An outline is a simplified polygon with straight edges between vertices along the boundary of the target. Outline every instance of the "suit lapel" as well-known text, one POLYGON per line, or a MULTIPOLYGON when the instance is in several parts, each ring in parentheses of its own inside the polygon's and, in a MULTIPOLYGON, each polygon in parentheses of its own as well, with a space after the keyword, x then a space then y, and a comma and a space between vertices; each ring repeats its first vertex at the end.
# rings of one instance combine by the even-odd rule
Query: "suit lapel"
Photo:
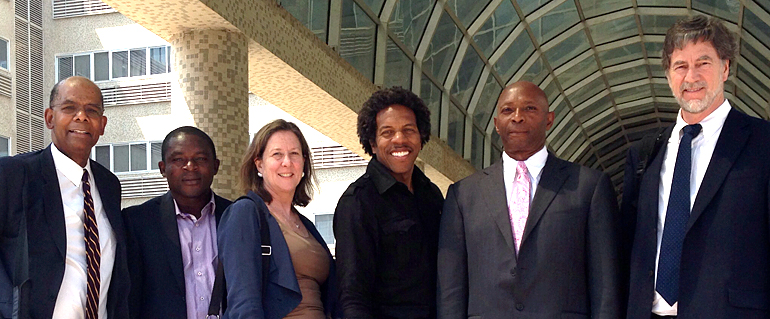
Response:
POLYGON ((185 290, 182 258, 178 227, 176 217, 176 209, 170 191, 162 196, 158 212, 163 235, 167 239, 166 244, 168 246, 165 250, 168 263, 175 279, 180 288, 184 291, 185 290))
POLYGON ((745 126, 749 124, 743 116, 732 108, 726 119, 704 177, 695 200, 686 229, 689 230, 711 201, 729 172, 747 141, 751 132, 745 126))
POLYGON ((485 175, 479 187, 483 188, 480 192, 484 198, 482 202, 486 203, 491 218, 496 224, 508 247, 511 251, 511 255, 515 255, 515 250, 513 244, 513 237, 507 203, 506 189, 504 184, 503 169, 502 161, 499 161, 494 164, 483 171, 485 175))
POLYGON ((38 165, 41 173, 43 192, 40 194, 47 194, 47 196, 39 196, 38 199, 43 201, 44 209, 47 222, 49 226, 49 231, 62 257, 66 257, 66 228, 64 216, 62 199, 56 170, 51 151, 51 145, 42 151, 38 165))
POLYGON ((525 229, 522 238, 521 247, 526 242, 527 238, 539 221, 561 188, 569 175, 562 171, 566 166, 564 161, 557 158, 549 152, 548 157, 539 181, 526 223, 525 229))

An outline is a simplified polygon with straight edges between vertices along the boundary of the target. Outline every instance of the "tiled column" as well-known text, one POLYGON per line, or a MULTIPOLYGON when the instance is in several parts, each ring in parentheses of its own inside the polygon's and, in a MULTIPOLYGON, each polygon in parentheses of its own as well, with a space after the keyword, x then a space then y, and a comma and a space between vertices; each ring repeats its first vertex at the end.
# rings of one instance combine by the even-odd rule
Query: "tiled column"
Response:
POLYGON ((248 49, 246 36, 239 32, 207 29, 186 31, 173 36, 170 42, 175 53, 174 69, 178 75, 178 82, 185 100, 192 114, 196 126, 211 136, 215 144, 217 155, 221 162, 219 172, 215 177, 212 187, 218 195, 234 200, 242 194, 238 188, 240 162, 249 142, 248 129, 248 49))

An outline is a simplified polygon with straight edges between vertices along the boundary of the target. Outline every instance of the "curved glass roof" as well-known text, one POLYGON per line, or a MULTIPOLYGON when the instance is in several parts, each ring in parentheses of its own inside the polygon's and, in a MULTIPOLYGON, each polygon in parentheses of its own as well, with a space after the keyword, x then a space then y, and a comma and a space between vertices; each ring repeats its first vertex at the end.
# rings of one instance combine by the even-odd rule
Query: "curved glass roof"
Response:
POLYGON ((735 107, 750 115, 768 119, 770 113, 770 0, 490 0, 280 0, 281 5, 375 84, 385 86, 399 85, 410 88, 424 99, 432 111, 433 132, 476 167, 482 168, 496 161, 502 153, 501 140, 494 130, 492 119, 497 96, 505 85, 520 80, 535 82, 546 92, 556 120, 547 137, 548 148, 557 156, 605 171, 611 175, 616 187, 621 188, 625 152, 629 144, 661 126, 674 121, 678 107, 668 87, 660 59, 665 31, 677 20, 695 14, 712 15, 723 19, 730 29, 738 33, 740 54, 731 66, 731 72, 725 87, 727 97, 735 107))

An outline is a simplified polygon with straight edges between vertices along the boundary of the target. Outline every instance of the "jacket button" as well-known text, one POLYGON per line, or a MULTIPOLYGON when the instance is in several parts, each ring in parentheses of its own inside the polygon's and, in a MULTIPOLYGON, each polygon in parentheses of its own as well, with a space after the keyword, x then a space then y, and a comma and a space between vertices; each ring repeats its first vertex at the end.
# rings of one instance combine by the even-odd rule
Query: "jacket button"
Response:
POLYGON ((511 271, 510 273, 513 278, 516 278, 516 272, 515 270, 511 270, 511 271))
POLYGON ((653 270, 649 270, 648 275, 649 277, 653 277, 654 276, 654 272, 653 270))
POLYGON ((522 311, 524 309, 524 305, 520 303, 517 303, 515 307, 516 307, 517 310, 522 311))

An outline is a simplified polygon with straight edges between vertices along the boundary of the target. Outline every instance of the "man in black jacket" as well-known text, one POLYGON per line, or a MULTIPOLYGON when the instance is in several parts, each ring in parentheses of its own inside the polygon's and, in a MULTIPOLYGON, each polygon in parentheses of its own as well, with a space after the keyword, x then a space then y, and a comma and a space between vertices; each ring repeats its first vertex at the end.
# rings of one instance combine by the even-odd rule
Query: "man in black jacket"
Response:
POLYGON ((436 263, 439 221, 443 198, 441 192, 414 164, 419 152, 430 136, 430 113, 422 100, 410 91, 396 87, 375 92, 365 104, 358 117, 358 134, 365 151, 373 156, 364 175, 349 186, 340 199, 335 212, 333 225, 336 238, 337 269, 340 293, 340 302, 345 318, 436 318, 436 263))

